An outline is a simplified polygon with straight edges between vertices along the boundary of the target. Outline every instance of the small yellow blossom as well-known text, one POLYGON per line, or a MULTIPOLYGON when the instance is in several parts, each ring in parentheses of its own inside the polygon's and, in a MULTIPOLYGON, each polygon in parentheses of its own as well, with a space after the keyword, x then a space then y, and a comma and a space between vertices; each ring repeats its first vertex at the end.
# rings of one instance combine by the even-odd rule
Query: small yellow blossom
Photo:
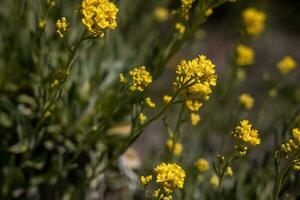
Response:
POLYGON ((112 2, 109 0, 83 0, 81 5, 82 9, 82 16, 83 14, 82 22, 87 28, 91 35, 95 37, 103 37, 104 35, 104 30, 109 29, 114 30, 117 26, 116 18, 117 18, 118 9, 116 5, 112 2))
POLYGON ((206 10, 204 14, 206 17, 207 17, 213 14, 213 10, 214 9, 210 8, 206 10))
POLYGON ((172 151, 173 149, 173 155, 176 156, 180 156, 182 153, 183 146, 182 143, 178 142, 176 142, 174 148, 173 145, 173 139, 171 138, 166 141, 166 145, 169 151, 172 151))
POLYGON ((254 100, 250 94, 244 93, 245 94, 241 94, 239 97, 239 101, 241 106, 246 109, 249 110, 253 107, 254 101, 254 100))
POLYGON ((145 89, 151 82, 152 84, 152 78, 151 74, 147 71, 145 66, 140 66, 142 67, 135 68, 129 72, 129 75, 131 79, 131 81, 129 89, 134 92, 135 91, 140 91, 140 92, 144 91, 144 87, 145 89))
POLYGON ((174 163, 161 163, 163 164, 159 164, 154 170, 156 174, 156 182, 160 184, 163 188, 164 192, 168 194, 172 193, 176 188, 182 189, 184 185, 185 175, 186 177, 185 171, 178 165, 174 163))
POLYGON ((140 177, 140 181, 143 186, 147 186, 151 181, 152 179, 152 175, 148 175, 150 176, 142 176, 140 177))
POLYGON ((143 125, 147 120, 147 116, 145 114, 141 113, 140 113, 138 117, 139 119, 140 124, 143 125))
POLYGON ((195 113, 191 113, 190 116, 191 123, 194 127, 196 125, 200 122, 201 118, 200 115, 195 113))
POLYGON ((233 176, 233 170, 231 166, 228 166, 225 171, 225 175, 230 177, 233 176))
POLYGON ((199 158, 201 159, 198 159, 195 163, 196 168, 201 172, 203 173, 204 172, 208 171, 210 167, 210 166, 209 162, 205 159, 203 158, 199 158))
POLYGON ((251 144, 252 145, 257 145, 261 143, 261 141, 258 134, 258 130, 254 129, 252 129, 252 125, 250 124, 248 120, 242 120, 239 127, 238 125, 232 133, 233 137, 242 142, 251 144))
POLYGON ((263 32, 265 28, 265 24, 266 16, 264 12, 256 10, 255 8, 251 7, 246 9, 242 12, 243 25, 244 24, 247 34, 251 35, 252 36, 258 36, 263 32))
POLYGON ((202 106, 203 104, 201 103, 197 100, 188 100, 184 103, 186 103, 186 106, 189 110, 194 112, 199 111, 199 110, 202 106))
POLYGON ((164 95, 163 98, 164 103, 168 104, 172 99, 172 97, 168 95, 164 95))
POLYGON ((156 106, 156 105, 152 100, 150 97, 146 97, 145 100, 146 105, 151 108, 157 107, 156 106))
POLYGON ((299 171, 300 169, 300 160, 297 160, 293 162, 292 165, 293 169, 297 171, 299 171))
POLYGON ((244 145, 236 145, 235 144, 234 149, 238 156, 242 156, 246 155, 247 151, 248 151, 248 147, 244 145))
POLYGON ((175 25, 175 29, 178 33, 183 34, 184 34, 185 30, 186 30, 185 25, 184 25, 181 23, 176 23, 175 25))
POLYGON ((169 12, 167 8, 165 7, 157 7, 154 11, 154 17, 157 21, 162 22, 166 21, 169 17, 169 12))
POLYGON ((62 18, 57 20, 56 25, 56 29, 57 29, 56 31, 57 33, 61 38, 64 37, 64 33, 67 31, 68 23, 66 17, 62 17, 62 18))
POLYGON ((46 25, 46 20, 42 19, 39 21, 39 28, 44 29, 46 25))
POLYGON ((120 83, 127 84, 128 81, 127 80, 124 75, 124 74, 121 73, 119 76, 119 79, 120 83))
POLYGON ((255 53, 252 48, 249 47, 244 45, 238 45, 236 49, 236 64, 239 66, 243 66, 252 65, 254 62, 255 53))
POLYGON ((181 2, 181 10, 180 12, 183 17, 183 18, 187 20, 189 17, 188 15, 190 10, 192 7, 193 1, 195 0, 180 0, 181 2))
POLYGON ((281 60, 277 65, 277 67, 281 74, 285 75, 286 74, 287 74, 295 68, 296 68, 297 65, 295 60, 290 56, 284 56, 281 60))
POLYGON ((153 196, 156 200, 158 198, 160 193, 160 189, 158 189, 154 191, 153 196))
POLYGON ((60 83, 59 80, 55 79, 51 84, 50 86, 51 88, 55 88, 59 86, 60 83))
POLYGON ((218 187, 220 183, 219 177, 217 175, 213 175, 210 180, 210 184, 214 187, 218 187))

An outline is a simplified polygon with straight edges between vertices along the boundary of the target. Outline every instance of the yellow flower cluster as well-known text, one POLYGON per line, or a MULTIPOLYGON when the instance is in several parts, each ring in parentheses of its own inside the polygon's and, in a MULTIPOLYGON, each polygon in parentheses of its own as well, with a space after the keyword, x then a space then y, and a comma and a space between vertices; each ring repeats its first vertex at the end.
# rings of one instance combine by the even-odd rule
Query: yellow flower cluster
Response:
POLYGON ((236 49, 236 64, 239 66, 243 66, 252 65, 254 62, 255 53, 252 48, 249 47, 244 45, 238 45, 236 49))
POLYGON ((150 97, 146 97, 145 100, 146 105, 151 108, 155 108, 156 106, 156 105, 152 100, 150 97))
POLYGON ((168 104, 172 99, 172 97, 168 95, 164 95, 163 98, 164 103, 168 104))
POLYGON ((245 94, 241 94, 239 97, 239 101, 241 106, 246 109, 250 110, 253 106, 254 102, 254 100, 250 94, 244 93, 245 94))
POLYGON ((258 36, 263 32, 265 28, 265 24, 266 16, 264 12, 260 11, 252 7, 245 9, 242 13, 243 24, 244 24, 247 34, 251 35, 252 36, 258 36))
POLYGON ((300 170, 300 129, 298 128, 294 128, 292 131, 293 138, 290 138, 286 143, 282 144, 281 145, 281 151, 286 154, 287 158, 292 160, 292 162, 291 163, 294 170, 300 170))
POLYGON ((210 166, 209 162, 205 159, 203 158, 199 158, 201 159, 198 159, 195 163, 196 168, 201 172, 203 173, 204 172, 208 171, 210 167, 210 166))
POLYGON ((139 121, 141 125, 145 124, 145 123, 147 120, 147 116, 145 114, 141 113, 140 113, 138 117, 139 119, 139 121))
POLYGON ((64 34, 67 30, 68 25, 66 17, 62 17, 62 18, 57 20, 56 25, 56 29, 57 29, 56 31, 58 35, 62 38, 64 37, 64 34))
POLYGON ((252 129, 252 124, 250 124, 248 120, 242 120, 239 127, 238 125, 232 133, 233 137, 240 141, 240 142, 244 143, 248 143, 255 146, 261 143, 261 141, 259 137, 258 130, 254 129, 252 129))
POLYGON ((182 189, 184 185, 185 175, 186 177, 185 171, 178 165, 174 163, 170 163, 166 164, 167 163, 161 163, 163 164, 159 164, 154 170, 157 176, 156 177, 156 182, 160 184, 167 195, 168 194, 172 193, 176 188, 182 189))
POLYGON ((190 116, 191 123, 194 127, 195 126, 199 123, 201 119, 200 115, 195 113, 191 113, 190 116))
POLYGON ((287 74, 297 66, 296 61, 290 56, 284 56, 281 60, 277 65, 277 67, 281 74, 287 74))
POLYGON ((186 28, 185 28, 184 24, 180 23, 176 23, 175 25, 175 29, 178 33, 183 34, 184 34, 186 28))
POLYGON ((176 72, 177 75, 176 80, 174 83, 174 90, 178 90, 182 89, 184 91, 180 94, 184 94, 187 99, 186 104, 187 108, 191 111, 198 111, 202 105, 201 100, 208 100, 210 95, 212 91, 212 87, 216 85, 217 76, 215 73, 215 65, 208 59, 203 55, 201 55, 196 58, 190 61, 183 60, 177 67, 176 72), (194 97, 192 101, 190 97, 194 97))
POLYGON ((174 148, 173 145, 173 139, 171 138, 166 141, 166 145, 169 151, 172 151, 173 149, 173 155, 176 156, 180 156, 182 153, 183 146, 182 143, 178 142, 176 142, 174 148))
POLYGON ((186 19, 190 18, 188 16, 188 15, 191 8, 192 8, 193 0, 181 0, 181 15, 186 19))
POLYGON ((104 30, 109 29, 114 30, 117 26, 116 18, 117 18, 118 9, 116 5, 112 2, 109 0, 83 0, 82 5, 81 3, 83 17, 82 19, 82 23, 86 26, 91 35, 95 37, 103 37, 104 35, 104 30))
POLYGON ((148 175, 150 176, 142 176, 140 177, 140 181, 143 186, 147 186, 151 181, 152 179, 152 175, 148 175))

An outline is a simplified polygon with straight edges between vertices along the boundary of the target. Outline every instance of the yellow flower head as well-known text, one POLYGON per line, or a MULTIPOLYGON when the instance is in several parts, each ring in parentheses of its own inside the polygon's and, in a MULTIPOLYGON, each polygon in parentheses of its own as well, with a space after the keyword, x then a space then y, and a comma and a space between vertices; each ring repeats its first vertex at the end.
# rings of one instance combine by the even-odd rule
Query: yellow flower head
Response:
POLYGON ((178 165, 174 163, 161 163, 163 164, 159 164, 154 170, 157 176, 156 177, 156 182, 160 184, 163 188, 166 193, 170 193, 176 189, 177 188, 183 189, 185 177, 186 176, 185 171, 178 165))
POLYGON ((252 36, 258 36, 263 32, 265 28, 265 24, 266 16, 264 12, 256 10, 255 8, 251 7, 246 9, 242 12, 242 17, 243 23, 245 27, 247 34, 251 35, 252 36))
POLYGON ((201 119, 200 115, 195 113, 191 113, 190 116, 191 123, 194 127, 195 126, 199 123, 201 119))
POLYGON ((233 176, 233 170, 231 166, 229 166, 226 168, 225 175, 230 177, 233 176))
POLYGON ((68 23, 66 18, 65 17, 61 17, 63 18, 57 20, 56 25, 57 33, 61 38, 64 37, 64 33, 67 31, 68 23))
POLYGON ((252 108, 254 103, 254 99, 252 98, 250 94, 245 93, 239 96, 239 101, 242 107, 248 110, 252 108))
POLYGON ((46 26, 46 20, 42 19, 39 21, 39 28, 44 29, 46 26))
POLYGON ((182 153, 183 146, 180 142, 176 142, 174 148, 173 145, 173 139, 171 138, 166 141, 166 145, 169 151, 172 151, 173 149, 173 155, 176 156, 180 156, 182 153))
POLYGON ((168 104, 172 99, 172 97, 168 95, 164 95, 163 98, 164 103, 168 104))
POLYGON ((193 0, 181 0, 181 8, 180 12, 183 17, 183 18, 187 20, 189 17, 188 15, 191 8, 192 8, 193 0))
POLYGON ((83 14, 82 22, 87 28, 91 35, 95 37, 103 37, 104 35, 104 30, 109 29, 114 30, 117 26, 116 18, 117 18, 118 9, 116 5, 112 2, 109 0, 83 0, 81 5, 82 9, 82 16, 83 14))
POLYGON ((121 73, 119 76, 119 79, 120 83, 125 84, 127 84, 128 81, 127 80, 124 75, 124 74, 121 73))
POLYGON ((176 23, 175 25, 175 29, 178 33, 183 34, 184 33, 186 29, 184 24, 180 23, 176 23))
POLYGON ((152 84, 152 77, 150 73, 146 70, 145 66, 140 66, 142 67, 135 68, 129 72, 129 75, 131 79, 131 81, 129 89, 134 92, 135 91, 140 91, 140 92, 144 91, 144 87, 145 89, 151 82, 152 84))
POLYGON ((199 110, 202 106, 203 104, 197 100, 187 100, 186 103, 186 107, 191 111, 195 111, 193 112, 199 111, 199 110))
POLYGON ((203 173, 204 172, 208 171, 210 167, 210 165, 208 161, 205 159, 202 158, 198 159, 195 163, 196 168, 201 172, 203 173))
POLYGON ((277 65, 277 67, 281 74, 285 75, 286 74, 287 74, 295 68, 296 68, 297 64, 295 60, 290 56, 286 56, 281 59, 281 60, 277 65))
POLYGON ((151 108, 157 107, 156 106, 156 105, 152 100, 150 97, 146 97, 145 100, 146 105, 151 108))
POLYGON ((214 187, 218 187, 220 183, 219 177, 217 175, 213 175, 210 180, 210 184, 214 187))
POLYGON ((138 117, 139 119, 139 121, 141 125, 145 123, 147 120, 147 116, 145 114, 141 113, 140 113, 138 117))
POLYGON ((232 133, 233 137, 240 141, 244 143, 248 143, 252 145, 257 145, 261 143, 261 141, 258 134, 258 130, 254 129, 252 129, 252 125, 251 124, 250 125, 248 120, 242 120, 239 127, 238 125, 232 133))
POLYGON ((147 176, 145 177, 146 176, 141 176, 140 179, 140 181, 143 186, 147 186, 151 181, 152 179, 152 175, 147 176))
POLYGON ((157 21, 162 22, 166 21, 169 17, 169 12, 167 8, 163 7, 157 7, 154 11, 154 17, 157 21))
POLYGON ((206 10, 204 14, 206 17, 207 17, 213 14, 213 10, 214 9, 210 8, 206 10))
POLYGON ((249 47, 244 45, 238 45, 236 49, 236 64, 239 66, 243 66, 252 65, 254 62, 255 53, 252 48, 249 47))

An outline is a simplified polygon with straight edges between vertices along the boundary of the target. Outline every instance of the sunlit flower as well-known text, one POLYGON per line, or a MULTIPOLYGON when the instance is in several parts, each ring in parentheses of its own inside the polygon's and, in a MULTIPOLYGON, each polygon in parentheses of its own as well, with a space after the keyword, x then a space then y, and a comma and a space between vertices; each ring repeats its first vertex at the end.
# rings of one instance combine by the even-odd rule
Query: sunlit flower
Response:
POLYGON ((172 97, 168 95, 164 95, 163 98, 164 103, 168 104, 172 99, 172 97))
POLYGON ((285 75, 286 74, 287 74, 295 68, 296 68, 297 64, 295 60, 290 56, 286 56, 281 59, 281 60, 277 65, 277 67, 281 74, 285 75))
POLYGON ((255 53, 252 48, 249 47, 244 45, 238 45, 236 49, 236 64, 239 66, 243 66, 252 65, 254 62, 255 53))
POLYGON ((258 130, 254 129, 252 129, 252 125, 250 124, 248 120, 242 120, 239 127, 238 125, 232 133, 233 137, 240 141, 244 143, 248 143, 252 145, 257 145, 261 143, 261 141, 258 134, 258 130))
POLYGON ((151 82, 152 84, 152 78, 151 74, 147 71, 145 66, 140 66, 142 67, 134 68, 133 70, 129 71, 129 75, 131 79, 130 84, 130 85, 129 89, 132 91, 138 91, 142 92, 151 82))
POLYGON ((152 175, 148 175, 150 176, 142 176, 140 177, 140 181, 143 186, 147 186, 151 181, 152 179, 152 175))
POLYGON ((199 110, 202 106, 203 104, 197 100, 187 100, 186 103, 186 107, 191 111, 195 111, 193 112, 199 111, 199 110))
POLYGON ((152 100, 150 97, 146 97, 145 100, 146 105, 151 108, 157 107, 156 106, 156 105, 152 100))
POLYGON ((191 113, 190 116, 191 124, 194 126, 198 124, 200 122, 201 118, 199 114, 195 113, 191 113))

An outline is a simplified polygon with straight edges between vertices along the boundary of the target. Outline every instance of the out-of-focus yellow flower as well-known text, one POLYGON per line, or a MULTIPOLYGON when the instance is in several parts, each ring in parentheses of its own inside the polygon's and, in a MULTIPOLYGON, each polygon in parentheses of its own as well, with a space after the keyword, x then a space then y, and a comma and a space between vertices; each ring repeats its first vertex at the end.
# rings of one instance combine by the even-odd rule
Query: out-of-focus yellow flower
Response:
POLYGON ((129 72, 129 75, 131 79, 130 85, 129 89, 132 91, 140 91, 140 92, 144 91, 144 87, 145 89, 151 82, 152 84, 152 78, 151 74, 147 71, 145 66, 140 66, 142 67, 135 68, 129 72))
POLYGON ((57 33, 61 38, 64 37, 64 33, 67 31, 68 23, 66 17, 62 17, 62 18, 57 20, 56 25, 56 29, 57 29, 56 31, 57 33))
POLYGON ((284 56, 277 65, 277 67, 281 74, 285 75, 286 74, 287 74, 295 68, 296 68, 297 64, 295 60, 290 56, 284 56))
POLYGON ((164 21, 168 20, 169 16, 169 12, 167 8, 165 7, 157 7, 154 11, 154 17, 157 21, 161 22, 165 22, 164 21))
POLYGON ((47 0, 47 3, 52 7, 54 7, 56 4, 55 0, 47 0))
POLYGON ((194 127, 195 126, 200 122, 201 118, 199 114, 195 113, 191 113, 190 116, 191 123, 194 127))
POLYGON ((140 124, 143 125, 147 120, 147 116, 145 114, 141 113, 140 113, 138 117, 139 119, 140 124))
POLYGON ((210 184, 214 187, 218 187, 220 183, 219 177, 217 175, 213 175, 210 180, 210 184))
POLYGON ((201 103, 197 100, 187 100, 186 103, 186 107, 191 111, 195 111, 193 112, 199 111, 199 110, 202 106, 203 104, 201 103))
POLYGON ((121 73, 119 76, 119 79, 120 83, 127 84, 128 81, 127 80, 124 75, 124 74, 121 73))
POLYGON ((235 144, 234 149, 238 156, 242 156, 246 155, 248 148, 247 146, 243 145, 239 144, 241 145, 236 145, 235 144))
POLYGON ((44 29, 46 26, 46 20, 42 19, 39 21, 39 28, 44 29))
POLYGON ((180 156, 182 153, 183 146, 182 143, 178 142, 176 142, 174 148, 173 145, 173 139, 171 138, 166 141, 166 145, 169 151, 172 151, 173 149, 173 155, 176 156, 180 156))
POLYGON ((117 18, 118 9, 116 5, 112 2, 109 0, 83 0, 81 5, 83 17, 82 22, 87 28, 91 35, 95 37, 103 37, 104 35, 104 30, 109 29, 114 30, 117 26, 116 18, 117 18))
POLYGON ((176 23, 175 25, 175 29, 178 33, 183 34, 184 34, 184 33, 186 29, 185 25, 181 23, 176 23))
POLYGON ((154 191, 153 196, 156 200, 158 198, 160 193, 160 189, 158 189, 154 191))
POLYGON ((241 106, 246 109, 249 110, 253 107, 254 101, 253 97, 249 94, 245 93, 243 95, 242 93, 239 97, 239 101, 241 106))
POLYGON ((243 24, 244 24, 247 34, 248 34, 252 36, 258 36, 263 32, 265 28, 265 24, 266 16, 264 12, 260 11, 259 11, 253 7, 252 7, 245 9, 242 13, 243 24))
POLYGON ((180 12, 183 17, 183 18, 187 20, 189 17, 188 15, 191 8, 192 8, 193 0, 181 0, 181 8, 180 12))
POLYGON ((156 105, 152 100, 150 97, 146 97, 145 100, 146 105, 151 108, 157 107, 156 106, 156 105))
POLYGON ((206 10, 205 13, 204 13, 206 17, 207 17, 213 14, 213 10, 214 9, 210 8, 206 10))
POLYGON ((185 171, 178 165, 174 163, 161 163, 163 164, 159 164, 154 170, 156 174, 156 182, 160 184, 162 187, 165 193, 169 194, 173 192, 176 188, 182 189, 184 185, 185 175, 186 177, 185 171))
POLYGON ((210 167, 210 166, 209 162, 205 159, 203 158, 199 158, 201 159, 198 159, 195 163, 196 168, 201 172, 203 173, 204 172, 208 171, 210 167))
POLYGON ((172 99, 172 97, 168 95, 164 95, 163 98, 164 103, 168 104, 172 99))
POLYGON ((143 186, 147 186, 151 181, 152 179, 152 175, 148 175, 150 176, 142 176, 140 177, 140 181, 143 186))
POLYGON ((240 141, 240 142, 247 143, 248 143, 255 146, 261 143, 261 141, 259 137, 258 130, 254 129, 252 129, 252 124, 250 124, 248 120, 242 120, 239 127, 238 125, 232 133, 233 137, 240 141))
POLYGON ((243 66, 252 65, 254 62, 255 53, 252 48, 249 47, 244 45, 238 45, 236 49, 236 64, 239 66, 243 66))
POLYGON ((225 175, 230 177, 233 176, 233 170, 231 166, 228 166, 225 171, 225 175))
POLYGON ((236 76, 238 80, 243 81, 246 79, 246 74, 244 69, 240 68, 238 68, 236 72, 236 76))

